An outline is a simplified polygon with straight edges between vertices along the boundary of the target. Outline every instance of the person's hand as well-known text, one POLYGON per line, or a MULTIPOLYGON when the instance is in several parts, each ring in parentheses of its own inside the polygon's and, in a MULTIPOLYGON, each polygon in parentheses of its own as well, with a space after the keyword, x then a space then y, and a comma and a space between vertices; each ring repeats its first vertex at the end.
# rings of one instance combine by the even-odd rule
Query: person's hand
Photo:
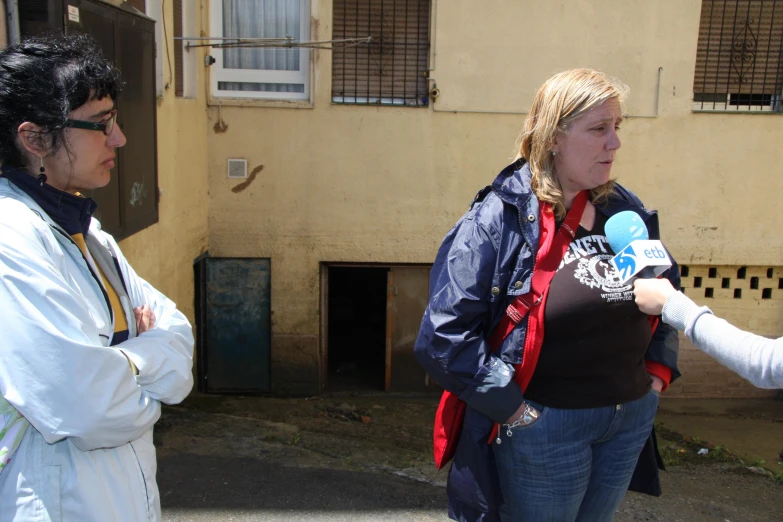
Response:
POLYGON ((664 386, 664 383, 662 379, 654 375, 650 375, 650 376, 652 380, 652 389, 659 393, 661 392, 664 386))
POLYGON ((137 331, 139 335, 155 327, 156 318, 154 313, 149 306, 146 304, 141 307, 134 308, 134 313, 136 320, 137 331))
POLYGON ((649 315, 660 315, 664 305, 668 297, 676 292, 676 291, 668 279, 643 279, 639 278, 634 281, 634 289, 635 301, 641 311, 649 315))

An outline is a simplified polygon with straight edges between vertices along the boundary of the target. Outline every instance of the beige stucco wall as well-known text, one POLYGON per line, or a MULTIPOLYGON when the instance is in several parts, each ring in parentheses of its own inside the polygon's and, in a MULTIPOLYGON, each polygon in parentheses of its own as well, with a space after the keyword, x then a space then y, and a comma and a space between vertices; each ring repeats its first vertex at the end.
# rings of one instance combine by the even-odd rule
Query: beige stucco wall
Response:
MULTIPOLYGON (((687 263, 710 265, 775 265, 783 256, 783 242, 777 228, 783 217, 776 200, 783 183, 780 115, 697 114, 690 111, 700 7, 699 0, 607 0, 598 9, 591 0, 556 2, 493 0, 485 2, 434 0, 432 73, 442 96, 425 109, 331 105, 331 52, 314 51, 312 108, 224 107, 209 108, 208 144, 210 253, 216 256, 268 257, 272 258, 273 386, 276 391, 315 391, 319 359, 319 263, 338 261, 392 263, 431 263, 441 238, 466 208, 471 199, 511 158, 515 139, 535 89, 555 71, 577 66, 598 67, 630 84, 631 92, 615 174, 649 205, 660 210, 664 237, 676 258, 687 263), (227 158, 247 158, 250 170, 264 166, 242 191, 232 191, 239 183, 225 177, 227 158), (225 133, 212 130, 219 117, 227 126, 225 133)), ((313 39, 328 39, 331 34, 331 0, 313 0, 313 39)))
MULTIPOLYGON (((202 67, 197 68, 199 81, 197 98, 192 99, 176 98, 166 53, 164 51, 164 80, 169 86, 157 100, 158 184, 161 193, 158 223, 120 242, 123 252, 138 273, 174 301, 190 320, 194 322, 194 303, 193 260, 207 249, 208 241, 207 222, 208 206, 205 80, 202 67)), ((164 2, 165 16, 169 41, 169 55, 173 59, 173 15, 171 2, 164 2)), ((203 51, 199 50, 198 63, 203 63, 203 51)))

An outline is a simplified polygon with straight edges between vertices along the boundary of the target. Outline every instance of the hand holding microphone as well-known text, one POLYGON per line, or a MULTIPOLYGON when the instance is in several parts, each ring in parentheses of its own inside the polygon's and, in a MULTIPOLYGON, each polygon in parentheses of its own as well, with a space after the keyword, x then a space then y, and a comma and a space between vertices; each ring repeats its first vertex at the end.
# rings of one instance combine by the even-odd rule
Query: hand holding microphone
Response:
POLYGON ((649 315, 661 315, 665 303, 669 296, 677 292, 668 279, 636 279, 634 282, 634 291, 635 301, 641 311, 649 315))

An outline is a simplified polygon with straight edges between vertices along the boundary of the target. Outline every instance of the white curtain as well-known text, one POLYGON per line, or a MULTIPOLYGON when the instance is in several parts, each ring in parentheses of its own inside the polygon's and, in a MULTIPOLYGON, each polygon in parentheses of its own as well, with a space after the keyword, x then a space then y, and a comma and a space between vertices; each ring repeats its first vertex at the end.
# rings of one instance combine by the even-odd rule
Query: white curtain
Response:
MULTIPOLYGON (((293 37, 295 41, 300 41, 300 0, 222 0, 223 10, 223 38, 274 38, 293 37)), ((300 50, 296 48, 228 48, 223 50, 224 68, 296 71, 300 68, 300 50)), ((221 82, 221 89, 231 90, 277 92, 303 92, 303 86, 291 84, 221 82)))

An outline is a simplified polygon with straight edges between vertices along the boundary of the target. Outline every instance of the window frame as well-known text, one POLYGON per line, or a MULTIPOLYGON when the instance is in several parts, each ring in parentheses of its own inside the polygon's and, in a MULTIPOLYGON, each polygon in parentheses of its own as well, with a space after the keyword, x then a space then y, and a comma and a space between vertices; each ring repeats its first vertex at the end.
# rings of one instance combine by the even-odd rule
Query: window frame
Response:
MULTIPOLYGON (((179 99, 193 99, 197 97, 197 83, 196 62, 197 48, 188 47, 188 40, 174 40, 173 62, 175 75, 174 79, 175 97, 179 99)), ((198 34, 197 17, 197 5, 193 2, 186 0, 174 0, 174 37, 191 37, 198 34), (177 3, 180 7, 180 17, 177 18, 177 3)))
MULTIPOLYGON (((306 102, 310 100, 311 70, 311 54, 309 48, 300 48, 299 71, 285 71, 242 69, 226 69, 223 64, 223 48, 213 48, 210 53, 214 61, 210 67, 210 96, 215 99, 234 99, 280 101, 306 102), (219 82, 278 83, 303 84, 303 93, 291 92, 240 91, 219 89, 219 82)), ((217 38, 223 38, 223 0, 211 0, 210 5, 210 18, 211 36, 217 38)), ((300 40, 306 38, 309 42, 310 38, 311 0, 298 0, 300 4, 300 40)))

